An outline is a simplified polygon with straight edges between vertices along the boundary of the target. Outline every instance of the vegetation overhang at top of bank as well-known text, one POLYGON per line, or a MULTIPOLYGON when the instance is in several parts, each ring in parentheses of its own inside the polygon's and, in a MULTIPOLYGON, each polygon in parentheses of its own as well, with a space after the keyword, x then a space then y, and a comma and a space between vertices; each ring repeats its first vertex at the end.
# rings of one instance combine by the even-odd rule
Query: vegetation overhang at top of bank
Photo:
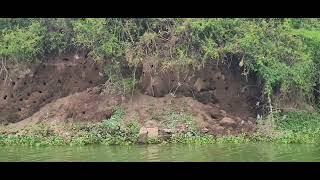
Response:
POLYGON ((263 81, 264 92, 271 97, 276 89, 280 89, 282 95, 293 93, 298 97, 303 97, 306 101, 315 103, 315 97, 312 92, 319 82, 319 61, 320 23, 319 19, 271 19, 228 19, 216 18, 200 19, 149 18, 145 19, 105 18, 80 18, 76 19, 68 18, 56 19, 40 18, 36 19, 30 18, 1 18, 0 23, 0 54, 3 66, 4 61, 22 62, 40 60, 44 56, 51 54, 56 54, 74 49, 84 50, 98 62, 109 60, 114 72, 123 64, 135 65, 148 60, 148 57, 158 57, 160 65, 165 69, 177 64, 183 67, 199 67, 208 61, 218 61, 224 63, 232 61, 238 61, 244 76, 254 72, 259 75, 263 81))

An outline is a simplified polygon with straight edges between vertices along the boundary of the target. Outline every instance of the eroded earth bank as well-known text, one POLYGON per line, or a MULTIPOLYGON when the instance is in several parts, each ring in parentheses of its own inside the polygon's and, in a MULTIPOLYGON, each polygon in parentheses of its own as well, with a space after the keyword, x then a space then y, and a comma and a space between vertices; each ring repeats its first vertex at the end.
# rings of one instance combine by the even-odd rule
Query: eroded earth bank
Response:
MULTIPOLYGON (((139 141, 143 142, 149 137, 164 139, 176 132, 186 133, 190 127, 190 122, 186 120, 190 117, 197 130, 203 134, 210 134, 216 136, 241 134, 254 132, 256 128, 256 117, 260 110, 258 100, 261 92, 254 77, 242 76, 238 64, 208 64, 198 69, 190 68, 184 71, 172 70, 161 70, 151 61, 136 68, 136 77, 138 81, 136 88, 125 95, 109 91, 106 87, 106 83, 109 77, 104 73, 102 65, 96 63, 85 55, 69 53, 56 57, 47 59, 22 68, 14 65, 7 65, 8 74, 2 73, 0 80, 0 122, 9 129, 8 133, 19 133, 28 126, 42 123, 47 124, 66 123, 95 123, 109 120, 114 113, 114 108, 121 106, 124 110, 123 122, 137 121, 140 125, 139 141)), ((129 68, 123 68, 123 77, 130 76, 133 70, 129 68)))

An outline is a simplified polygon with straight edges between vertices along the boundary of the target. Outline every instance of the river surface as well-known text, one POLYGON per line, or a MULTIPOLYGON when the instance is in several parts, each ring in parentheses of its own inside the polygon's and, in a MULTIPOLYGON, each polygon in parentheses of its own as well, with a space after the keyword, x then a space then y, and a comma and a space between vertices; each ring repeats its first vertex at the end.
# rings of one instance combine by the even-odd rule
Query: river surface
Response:
POLYGON ((286 162, 307 161, 320 161, 320 144, 291 144, 287 145, 283 144, 260 144, 224 144, 202 145, 145 145, 123 146, 114 146, 94 145, 79 147, 70 146, 56 147, 26 147, 14 146, 0 147, 0 162, 18 162, 22 161, 53 162, 59 161, 78 162, 92 162, 96 161, 103 162, 184 162, 258 162, 282 161, 286 162))

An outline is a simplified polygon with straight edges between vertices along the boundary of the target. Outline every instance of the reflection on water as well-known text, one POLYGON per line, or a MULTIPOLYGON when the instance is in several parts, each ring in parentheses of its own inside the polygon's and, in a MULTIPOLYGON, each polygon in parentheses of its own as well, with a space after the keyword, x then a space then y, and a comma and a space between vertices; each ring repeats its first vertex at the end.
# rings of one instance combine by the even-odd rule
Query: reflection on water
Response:
POLYGON ((275 144, 242 144, 238 145, 232 144, 216 144, 212 145, 147 145, 125 146, 109 146, 95 145, 80 147, 17 147, 0 147, 0 161, 77 161, 96 161, 119 162, 134 162, 141 161, 158 162, 162 161, 179 162, 190 162, 194 161, 199 162, 203 162, 207 161, 212 162, 239 161, 244 162, 267 161, 320 161, 320 145, 296 144, 283 145, 275 144))

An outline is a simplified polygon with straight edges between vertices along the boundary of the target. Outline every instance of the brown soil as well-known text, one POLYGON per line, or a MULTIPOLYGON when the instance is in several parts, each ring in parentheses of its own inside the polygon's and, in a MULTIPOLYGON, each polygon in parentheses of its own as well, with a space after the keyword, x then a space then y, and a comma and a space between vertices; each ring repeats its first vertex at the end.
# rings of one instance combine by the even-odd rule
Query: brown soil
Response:
POLYGON ((215 135, 236 134, 243 132, 252 132, 255 128, 255 118, 257 111, 256 105, 259 89, 254 85, 255 80, 249 77, 248 82, 240 74, 240 70, 232 66, 226 66, 210 64, 198 71, 191 70, 180 72, 167 70, 157 74, 155 68, 152 64, 144 64, 139 74, 141 74, 138 90, 132 96, 126 98, 118 96, 104 95, 99 84, 105 83, 106 77, 101 76, 101 68, 90 59, 83 56, 76 58, 72 54, 49 59, 30 67, 26 70, 15 73, 5 85, 2 74, 0 81, 0 122, 14 123, 9 126, 22 128, 26 125, 41 122, 51 122, 55 121, 62 122, 95 122, 110 118, 114 106, 122 104, 126 112, 125 120, 129 121, 136 117, 143 124, 147 122, 154 122, 163 129, 161 118, 173 111, 192 115, 198 127, 206 133, 210 133, 215 135))
POLYGON ((220 108, 233 115, 246 119, 249 117, 255 117, 259 109, 256 105, 259 99, 258 96, 260 91, 256 84, 256 80, 252 77, 248 77, 248 79, 241 75, 241 72, 238 66, 230 65, 229 67, 226 65, 218 65, 214 63, 207 65, 199 71, 195 71, 190 68, 186 71, 182 72, 178 72, 173 70, 162 71, 161 73, 154 73, 161 71, 152 64, 148 64, 144 65, 141 80, 141 88, 143 93, 156 97, 162 97, 170 93, 176 96, 183 96, 192 97, 205 104, 218 104, 220 108))
MULTIPOLYGON (((230 115, 219 107, 219 105, 212 105, 204 104, 196 100, 191 97, 177 97, 175 98, 170 95, 167 95, 163 97, 154 97, 137 93, 133 98, 131 102, 124 103, 123 105, 126 110, 126 115, 125 120, 129 121, 137 117, 141 124, 148 126, 147 123, 153 122, 162 129, 168 128, 164 126, 165 116, 173 112, 182 114, 181 113, 193 116, 196 122, 197 127, 202 130, 204 129, 208 129, 208 133, 215 135, 227 135, 251 132, 255 131, 255 119, 250 117, 245 119, 230 115), (230 118, 235 122, 230 124, 223 124, 222 119, 226 117, 230 118)), ((184 124, 180 124, 180 129, 183 128, 184 124)), ((179 123, 177 127, 179 130, 179 123)))
POLYGON ((16 130, 33 124, 40 123, 56 123, 62 122, 66 123, 73 122, 96 122, 100 121, 104 119, 109 119, 112 115, 114 107, 121 103, 122 98, 118 96, 109 96, 101 94, 101 88, 97 87, 93 87, 81 92, 70 95, 66 97, 62 97, 51 103, 47 104, 38 111, 31 116, 23 120, 16 123, 8 125, 16 130))
POLYGON ((47 104, 55 101, 60 98, 65 97, 74 93, 83 91, 90 87, 93 87, 105 81, 105 78, 98 75, 101 70, 100 67, 94 63, 91 59, 82 58, 78 59, 70 55, 45 60, 40 63, 33 64, 22 71, 15 71, 18 73, 10 73, 10 77, 5 82, 5 73, 0 78, 0 122, 17 122, 29 117, 47 104))

